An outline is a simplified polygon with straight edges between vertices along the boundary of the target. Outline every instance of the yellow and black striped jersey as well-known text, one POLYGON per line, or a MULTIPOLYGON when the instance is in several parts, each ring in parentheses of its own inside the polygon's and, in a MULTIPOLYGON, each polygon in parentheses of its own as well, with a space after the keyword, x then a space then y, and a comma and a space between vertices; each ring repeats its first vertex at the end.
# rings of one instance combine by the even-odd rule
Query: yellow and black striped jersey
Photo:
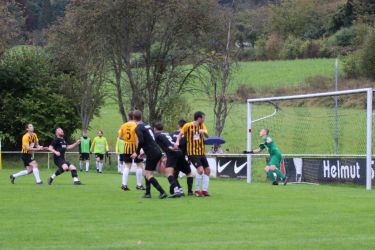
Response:
POLYGON ((30 134, 28 131, 22 138, 22 147, 21 152, 27 154, 31 154, 31 151, 29 150, 27 150, 27 146, 32 147, 39 144, 39 141, 37 135, 34 133, 30 134))
POLYGON ((136 126, 137 128, 137 124, 135 122, 131 121, 124 123, 120 128, 118 132, 120 139, 121 137, 124 141, 124 154, 132 154, 136 152, 137 150, 137 137, 135 131, 136 126))
POLYGON ((207 133, 207 129, 204 123, 199 125, 194 123, 195 122, 189 122, 191 123, 186 123, 182 128, 180 133, 185 135, 187 142, 187 155, 205 155, 205 150, 204 137, 203 133, 199 134, 199 130, 204 130, 206 134, 207 133))

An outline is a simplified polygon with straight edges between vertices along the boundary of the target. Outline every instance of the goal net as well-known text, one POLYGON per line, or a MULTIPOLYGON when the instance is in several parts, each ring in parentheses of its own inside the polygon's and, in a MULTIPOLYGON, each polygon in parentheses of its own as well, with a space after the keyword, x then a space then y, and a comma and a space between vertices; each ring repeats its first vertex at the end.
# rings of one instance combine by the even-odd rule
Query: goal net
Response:
MULTIPOLYGON (((366 184, 367 189, 371 189, 371 177, 373 177, 372 164, 372 154, 373 148, 372 144, 373 116, 373 89, 360 89, 299 95, 251 99, 247 100, 248 111, 247 151, 257 147, 261 142, 259 131, 263 128, 268 128, 271 136, 282 153, 284 158, 283 162, 288 175, 293 182, 346 182, 366 184)), ((253 167, 264 166, 265 161, 248 154, 248 162, 247 181, 251 183, 253 167)))

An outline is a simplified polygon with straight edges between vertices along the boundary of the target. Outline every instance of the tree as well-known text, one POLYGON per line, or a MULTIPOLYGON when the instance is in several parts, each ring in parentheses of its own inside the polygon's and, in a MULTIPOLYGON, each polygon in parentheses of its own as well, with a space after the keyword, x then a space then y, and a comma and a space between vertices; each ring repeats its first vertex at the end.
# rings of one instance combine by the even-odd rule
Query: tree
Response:
POLYGON ((10 150, 19 149, 21 142, 21 135, 25 132, 24 128, 26 124, 30 122, 34 124, 41 141, 45 145, 51 141, 54 136, 54 128, 61 126, 64 130, 68 140, 76 129, 80 127, 79 117, 76 111, 72 105, 72 100, 70 96, 66 95, 61 91, 60 87, 63 83, 64 73, 56 69, 51 62, 53 59, 44 50, 33 47, 24 47, 10 50, 6 52, 0 62, 0 134, 4 142, 3 147, 10 150))
POLYGON ((74 104, 81 119, 82 129, 88 129, 90 122, 94 115, 98 113, 100 108, 104 101, 105 95, 105 87, 108 71, 104 54, 103 45, 103 41, 92 31, 95 25, 95 21, 87 11, 80 8, 71 8, 59 25, 53 27, 50 32, 49 47, 54 54, 58 59, 58 67, 68 74, 62 87, 64 92, 73 98, 74 104))
POLYGON ((0 2, 0 38, 1 36, 0 43, 0 57, 7 48, 12 46, 17 40, 21 32, 22 19, 17 15, 18 11, 13 1, 9 0, 0 2))
POLYGON ((229 104, 230 98, 228 95, 228 91, 230 84, 230 79, 232 68, 234 62, 233 47, 233 32, 232 28, 235 17, 235 1, 232 0, 232 5, 226 13, 222 12, 222 16, 227 18, 223 18, 224 22, 221 22, 223 28, 218 31, 223 35, 222 38, 214 50, 209 56, 210 59, 206 66, 208 72, 211 85, 213 89, 214 107, 213 107, 215 127, 215 135, 220 136, 224 128, 226 119, 229 113, 229 104))
MULTIPOLYGON (((86 21, 96 24, 88 31, 96 34, 98 40, 102 41, 106 52, 106 60, 113 70, 114 76, 113 82, 116 89, 116 96, 119 106, 119 110, 125 121, 125 103, 123 99, 123 94, 129 99, 128 104, 132 109, 136 108, 145 112, 146 119, 152 122, 161 120, 166 109, 170 107, 170 99, 180 95, 186 90, 186 86, 194 79, 196 71, 205 61, 206 50, 215 39, 215 33, 216 23, 220 17, 213 15, 218 5, 215 1, 183 0, 155 1, 157 0, 117 1, 82 0, 70 5, 68 12, 78 8, 82 9, 86 17, 78 28, 87 27, 86 21), (90 10, 96 9, 95 14, 90 10)), ((82 38, 81 42, 86 43, 82 38)))

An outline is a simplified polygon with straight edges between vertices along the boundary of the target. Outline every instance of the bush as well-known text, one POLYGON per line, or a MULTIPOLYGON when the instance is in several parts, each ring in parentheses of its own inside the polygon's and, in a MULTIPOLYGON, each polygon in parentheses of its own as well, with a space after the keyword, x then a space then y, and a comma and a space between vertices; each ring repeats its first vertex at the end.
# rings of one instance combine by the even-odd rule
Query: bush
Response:
POLYGON ((346 47, 354 45, 356 37, 357 37, 357 28, 356 26, 352 26, 348 28, 343 28, 341 29, 329 38, 328 41, 329 45, 334 46, 346 47))
POLYGON ((372 33, 368 38, 365 43, 360 64, 363 71, 363 75, 373 80, 375 80, 375 33, 372 33))
POLYGON ((277 33, 272 33, 268 38, 266 42, 266 50, 267 58, 270 59, 277 59, 279 58, 280 50, 282 49, 283 45, 283 40, 281 36, 277 33))
POLYGON ((315 41, 309 40, 307 41, 306 41, 302 44, 301 49, 303 56, 303 58, 315 58, 320 57, 320 50, 321 46, 319 42, 320 41, 315 41))
POLYGON ((361 71, 360 58, 360 53, 355 53, 348 55, 345 59, 343 65, 343 70, 346 78, 357 78, 361 76, 362 75, 361 71))
POLYGON ((3 134, 4 144, 4 148, 11 150, 19 149, 21 135, 25 132, 24 128, 25 124, 30 122, 34 124, 40 139, 44 144, 49 143, 54 136, 54 128, 61 126, 64 130, 68 140, 76 129, 80 127, 80 120, 77 112, 72 104, 72 99, 68 96, 63 94, 60 89, 63 84, 61 81, 63 73, 58 71, 52 66, 51 59, 43 50, 32 47, 10 49, 3 57, 0 62, 0 104, 0 134, 3 134))
POLYGON ((251 47, 247 48, 244 48, 240 49, 238 56, 237 55, 238 60, 243 61, 253 61, 257 59, 256 53, 256 49, 251 47))
POLYGON ((303 54, 302 45, 303 45, 303 41, 299 38, 292 37, 290 36, 285 42, 283 47, 280 53, 280 57, 283 59, 294 59, 301 58, 303 54))
POLYGON ((262 60, 267 59, 266 41, 267 40, 263 37, 262 37, 258 39, 255 44, 255 51, 256 59, 258 60, 262 60))

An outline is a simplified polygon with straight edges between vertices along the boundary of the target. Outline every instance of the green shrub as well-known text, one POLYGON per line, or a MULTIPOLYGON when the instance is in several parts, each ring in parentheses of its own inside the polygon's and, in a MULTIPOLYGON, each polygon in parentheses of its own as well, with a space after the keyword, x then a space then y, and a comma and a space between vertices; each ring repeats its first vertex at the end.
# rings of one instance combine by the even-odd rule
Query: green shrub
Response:
POLYGON ((283 59, 295 59, 300 58, 303 56, 303 52, 302 48, 303 42, 300 38, 296 38, 291 36, 289 37, 288 37, 284 44, 284 45, 280 53, 280 57, 283 59))
POLYGON ((255 51, 256 59, 258 60, 262 60, 267 59, 266 43, 266 39, 263 37, 262 37, 258 39, 255 44, 255 51))
POLYGON ((370 78, 370 79, 375 80, 375 33, 372 33, 367 39, 365 43, 360 63, 363 73, 364 76, 370 78))
POLYGON ((355 53, 348 55, 344 60, 343 66, 343 70, 346 78, 357 78, 361 76, 361 70, 360 61, 361 61, 360 57, 360 53, 355 53))

